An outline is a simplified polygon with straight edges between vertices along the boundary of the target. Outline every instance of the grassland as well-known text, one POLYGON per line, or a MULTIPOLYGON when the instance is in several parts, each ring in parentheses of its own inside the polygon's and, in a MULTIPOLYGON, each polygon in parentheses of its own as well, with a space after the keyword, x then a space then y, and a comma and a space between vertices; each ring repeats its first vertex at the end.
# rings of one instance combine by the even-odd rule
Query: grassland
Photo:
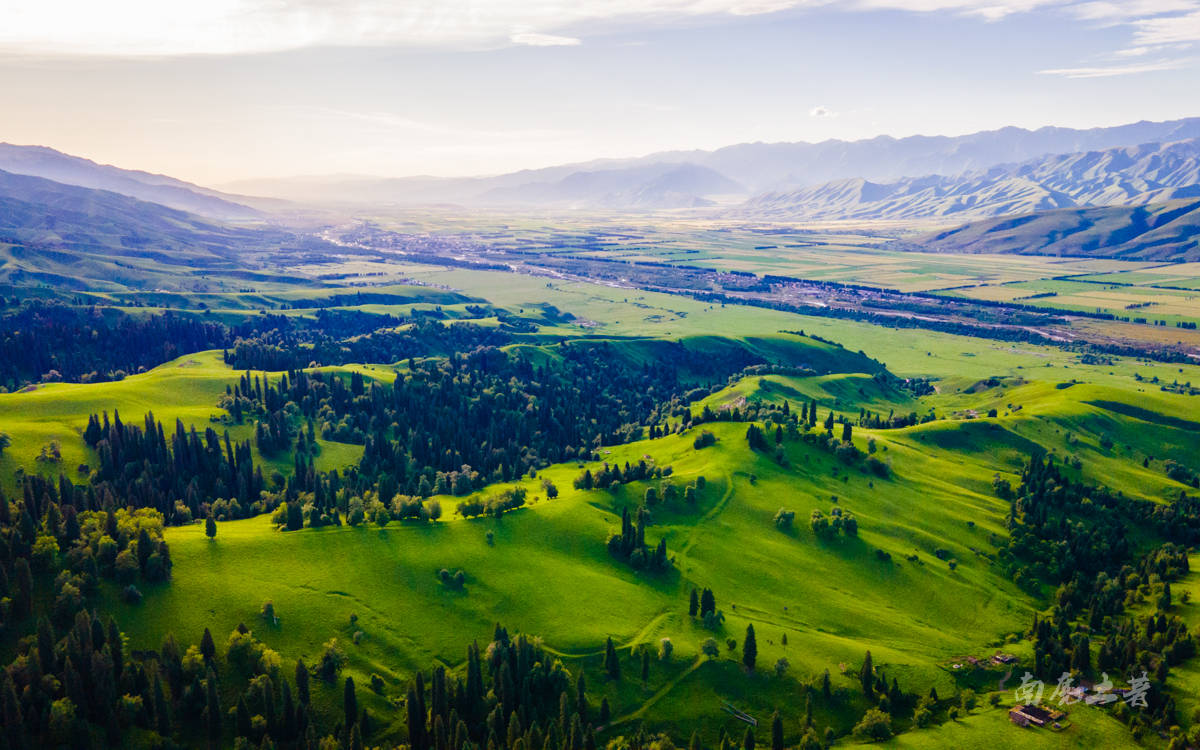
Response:
MULTIPOLYGON (((605 461, 634 462, 648 455, 683 484, 702 473, 709 481, 695 509, 679 505, 657 511, 648 537, 667 538, 677 572, 662 577, 636 574, 607 555, 602 542, 619 524, 619 509, 636 503, 647 484, 629 484, 616 493, 570 489, 579 464, 554 465, 524 483, 533 497, 548 477, 563 493, 497 520, 448 520, 434 524, 277 532, 265 518, 225 523, 211 542, 197 526, 168 530, 177 576, 136 608, 112 602, 134 648, 153 648, 169 629, 193 639, 205 626, 224 634, 243 621, 279 653, 315 660, 322 643, 336 636, 348 651, 355 680, 380 673, 393 694, 416 667, 460 664, 466 639, 486 640, 494 623, 540 635, 611 702, 616 716, 633 716, 662 731, 699 725, 708 743, 733 726, 719 707, 727 699, 763 717, 828 668, 843 689, 866 650, 908 689, 954 691, 949 663, 1002 647, 1026 626, 1035 606, 989 561, 1008 506, 990 492, 991 476, 1015 472, 1035 439, 1053 449, 1085 456, 1083 474, 1140 496, 1161 497, 1179 486, 1129 459, 1143 450, 1188 452, 1191 438, 1089 403, 1122 395, 1104 387, 1028 384, 932 399, 936 405, 971 400, 980 409, 1005 401, 1024 408, 993 419, 955 419, 894 431, 855 430, 861 448, 872 436, 896 473, 888 481, 838 467, 829 456, 803 443, 789 443, 787 468, 749 452, 741 425, 716 423, 717 445, 696 451, 690 433, 604 449, 605 461), (599 647, 610 634, 626 649, 670 638, 676 649, 671 664, 654 664, 649 682, 606 683, 600 673, 599 647), (859 538, 819 543, 802 524, 792 533, 777 532, 770 519, 781 506, 805 519, 814 508, 829 512, 833 498, 861 521, 859 538), (711 663, 698 656, 706 637, 740 637, 749 622, 757 627, 762 674, 745 675, 729 651, 711 663), (722 633, 708 632, 686 616, 686 593, 694 586, 713 588, 727 619, 722 633), (1101 455, 1098 437, 1114 429, 1131 441, 1119 457, 1101 455), (440 568, 467 572, 464 590, 447 589, 436 576, 440 568), (270 626, 256 616, 263 600, 272 599, 282 621, 270 626), (792 665, 782 678, 768 673, 779 657, 792 665), (959 564, 953 571, 933 553, 946 549, 959 564), (890 552, 893 562, 879 561, 874 550, 890 552)), ((859 377, 786 378, 746 379, 711 397, 710 406, 805 396, 849 400, 865 383, 859 377)), ((900 738, 898 748, 1017 741, 1002 711, 982 709, 958 722, 900 738)), ((1036 734, 1034 747, 1127 742, 1123 727, 1097 711, 1080 711, 1066 734, 1036 734)), ((1139 403, 1150 410, 1195 415, 1195 400, 1167 394, 1139 403)), ((817 718, 845 731, 863 709, 848 696, 840 709, 817 718)), ((908 406, 894 394, 868 392, 864 404, 908 406)), ((322 692, 328 711, 335 711, 337 690, 322 692)), ((372 705, 384 712, 385 699, 372 696, 372 705)))
POLYGON ((1107 313, 1120 317, 1137 318, 1163 322, 1172 329, 1179 322, 1194 322, 1200 319, 1200 290, 1188 291, 1138 285, 1101 284, 1070 280, 1053 280, 974 287, 953 292, 955 296, 993 301, 1009 302, 1067 310, 1107 313))
MULTIPOLYGON (((775 709, 802 705, 802 688, 829 668, 841 697, 833 710, 819 709, 816 722, 847 731, 866 708, 851 690, 865 650, 907 689, 952 694, 959 682, 949 664, 1002 648, 1027 656, 1015 639, 1040 603, 1014 587, 992 560, 1008 507, 990 491, 994 474, 1012 477, 1037 445, 1082 462, 1078 474, 1137 497, 1163 502, 1183 488, 1163 475, 1163 458, 1194 462, 1200 399, 1164 392, 1146 380, 1200 382, 1200 368, 1123 360, 1085 366, 1072 352, 731 306, 611 287, 482 272, 408 269, 415 278, 459 291, 457 301, 427 287, 388 288, 414 300, 368 307, 381 312, 479 298, 514 312, 546 303, 577 316, 573 322, 544 326, 537 336, 708 340, 718 335, 765 347, 783 331, 805 330, 881 360, 898 376, 935 378, 936 393, 918 398, 854 372, 807 378, 771 375, 737 380, 693 408, 816 398, 823 410, 933 413, 946 418, 900 430, 854 430, 860 449, 872 437, 895 473, 889 480, 846 469, 808 443, 788 442, 786 467, 748 451, 742 425, 716 423, 717 445, 695 451, 690 433, 603 449, 603 460, 670 464, 680 484, 702 474, 709 481, 694 509, 681 504, 657 510, 647 536, 666 539, 676 570, 663 576, 636 573, 607 554, 603 543, 648 485, 634 482, 615 493, 571 489, 581 464, 554 465, 523 481, 531 496, 542 495, 541 478, 551 478, 563 494, 494 520, 448 517, 438 523, 277 531, 266 517, 222 523, 214 541, 198 525, 167 530, 176 573, 170 585, 147 587, 143 605, 126 605, 108 588, 105 600, 135 649, 156 647, 168 630, 191 643, 209 626, 219 641, 242 622, 286 658, 315 662, 324 642, 337 637, 351 658, 346 672, 365 686, 373 673, 385 679, 382 696, 362 690, 359 697, 401 737, 399 714, 391 705, 415 669, 461 665, 467 641, 487 641, 496 622, 540 637, 612 704, 618 734, 642 723, 683 737, 695 726, 710 747, 725 729, 740 734, 744 727, 720 711, 726 699, 762 719, 775 709), (814 508, 829 513, 834 498, 860 520, 860 536, 819 543, 803 523, 814 508), (729 649, 712 661, 699 656, 707 637, 740 639, 751 622, 758 632, 760 670, 746 675, 729 649), (727 619, 722 632, 710 632, 687 617, 687 594, 693 586, 712 588, 727 619), (648 683, 641 685, 631 650, 666 638, 676 647, 670 663, 654 662, 648 683), (599 650, 608 635, 621 644, 627 677, 617 684, 604 681, 599 650), (801 519, 794 533, 777 531, 771 518, 784 507, 801 519), (441 568, 466 572, 464 589, 448 588, 437 578, 441 568), (268 625, 257 614, 264 600, 273 600, 281 622, 268 625), (782 677, 770 669, 782 657, 791 665, 782 677), (935 554, 940 549, 957 561, 953 570, 935 554)), ((45 386, 0 397, 0 423, 15 443, 0 459, 0 478, 9 483, 18 466, 37 471, 36 453, 52 438, 62 442, 64 471, 93 459, 78 437, 89 413, 119 408, 127 420, 152 409, 160 420, 224 429, 216 401, 236 376, 213 351, 183 358, 117 383, 45 386)), ((932 729, 903 734, 895 747, 1120 746, 1131 741, 1124 727, 1098 709, 1077 709, 1065 734, 1016 730, 1000 710, 986 707, 932 729)), ((354 464, 360 448, 323 442, 320 464, 327 469, 354 464)), ((253 300, 234 294, 213 307, 235 311, 297 298, 279 295, 253 300)), ((318 709, 333 717, 340 706, 340 689, 319 687, 318 709)), ((356 365, 366 376, 392 377, 389 365, 356 365)), ((1179 695, 1194 693, 1193 672, 1177 674, 1179 695)), ((229 428, 236 439, 250 435, 243 425, 229 428)), ((837 355, 836 345, 812 350, 837 355)), ((456 499, 440 498, 449 512, 456 499)), ((1200 586, 1193 576, 1181 588, 1200 586)))
MULTIPOLYGON (((10 491, 15 487, 17 471, 36 472, 52 476, 62 473, 77 479, 86 478, 87 470, 80 471, 80 467, 94 464, 95 456, 81 438, 89 414, 120 412, 125 420, 139 423, 148 411, 169 427, 177 419, 200 431, 212 427, 222 434, 227 429, 232 440, 247 440, 253 436, 252 424, 225 424, 226 413, 216 405, 227 386, 235 383, 239 375, 222 361, 220 352, 203 352, 178 358, 148 372, 131 376, 117 382, 89 384, 50 383, 29 387, 18 393, 0 394, 0 423, 14 445, 0 454, 0 486, 10 491), (54 441, 60 445, 62 460, 57 463, 37 461, 43 447, 54 441)), ((315 462, 325 471, 357 462, 363 448, 319 439, 321 451, 315 462)), ((255 448, 255 456, 269 476, 271 470, 291 471, 291 457, 264 458, 255 448)), ((362 370, 369 376, 391 372, 363 366, 362 370)))

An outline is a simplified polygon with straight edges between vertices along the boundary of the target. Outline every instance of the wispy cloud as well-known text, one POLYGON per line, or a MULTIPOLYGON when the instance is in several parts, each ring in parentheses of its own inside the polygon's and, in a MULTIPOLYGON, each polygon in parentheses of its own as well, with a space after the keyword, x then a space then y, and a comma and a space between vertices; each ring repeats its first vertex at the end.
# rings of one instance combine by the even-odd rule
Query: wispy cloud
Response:
POLYGON ((393 0, 104 0, 41 0, 5 3, 0 19, 0 53, 136 57, 206 54, 248 54, 321 46, 383 46, 471 48, 517 45, 544 47, 580 45, 582 33, 591 28, 634 30, 664 28, 683 21, 767 14, 800 9, 853 13, 887 10, 917 13, 951 13, 993 20, 1038 10, 1057 9, 1084 22, 1131 25, 1135 30, 1134 47, 1200 39, 1200 0, 870 0, 393 0))
POLYGON ((1119 3, 1108 0, 1096 0, 1098 1, 1084 2, 1071 6, 1071 11, 1080 18, 1086 20, 1120 23, 1150 18, 1163 15, 1184 13, 1200 8, 1200 3, 1195 0, 1123 0, 1119 3))
POLYGON ((513 44, 538 47, 561 46, 577 46, 581 44, 581 40, 577 38, 536 32, 519 32, 511 35, 510 40, 513 44))
POLYGON ((1138 45, 1158 45, 1200 42, 1200 9, 1184 15, 1139 19, 1135 23, 1134 43, 1138 45))
POLYGON ((473 47, 503 45, 570 46, 579 43, 578 33, 601 21, 607 29, 663 28, 684 20, 767 14, 803 8, 821 8, 831 11, 860 12, 883 9, 916 12, 950 12, 994 18, 1060 4, 1071 0, 768 0, 399 0, 168 0, 38 0, 34 2, 7 2, 0 20, 0 52, 65 55, 144 56, 259 53, 309 47, 385 45, 439 47, 473 47))
POLYGON ((1050 75, 1076 79, 1104 78, 1180 69, 1188 66, 1194 62, 1190 57, 1171 60, 1164 60, 1151 63, 1138 64, 1051 69, 1038 71, 1042 75, 1050 75))
POLYGON ((827 118, 836 116, 836 113, 831 110, 827 107, 823 105, 818 105, 809 112, 810 117, 817 118, 827 118))

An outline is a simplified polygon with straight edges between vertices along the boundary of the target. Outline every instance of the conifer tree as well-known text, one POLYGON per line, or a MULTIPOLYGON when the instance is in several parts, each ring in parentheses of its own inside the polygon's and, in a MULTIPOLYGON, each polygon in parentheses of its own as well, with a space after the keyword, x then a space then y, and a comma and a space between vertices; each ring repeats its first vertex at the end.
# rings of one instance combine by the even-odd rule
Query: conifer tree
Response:
POLYGON ((752 624, 748 624, 743 645, 743 664, 750 670, 754 670, 757 656, 757 649, 755 632, 752 624))
POLYGON ((358 718, 358 708, 355 685, 353 678, 348 676, 345 681, 344 686, 343 704, 345 720, 345 726, 348 728, 354 726, 358 718))

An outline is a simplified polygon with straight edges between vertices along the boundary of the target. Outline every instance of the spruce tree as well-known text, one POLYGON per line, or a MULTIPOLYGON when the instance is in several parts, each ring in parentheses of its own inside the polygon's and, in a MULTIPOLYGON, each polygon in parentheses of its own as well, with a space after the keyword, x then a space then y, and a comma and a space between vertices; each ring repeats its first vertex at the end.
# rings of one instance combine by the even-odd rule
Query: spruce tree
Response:
POLYGON ((604 665, 606 671, 610 679, 616 680, 620 680, 620 662, 612 639, 609 637, 606 642, 604 665))
POLYGON ((771 728, 772 744, 771 746, 772 750, 784 750, 784 739, 783 722, 777 709, 772 716, 772 724, 771 728))
POLYGON ((295 678, 297 693, 297 697, 301 705, 307 706, 310 701, 310 696, 309 673, 302 659, 298 659, 295 668, 295 678))
POLYGON ((215 644, 210 629, 206 627, 202 636, 200 647, 201 653, 207 664, 211 664, 215 660, 216 651, 215 644))
POLYGON ((696 589, 693 588, 690 593, 689 602, 689 616, 694 618, 698 615, 699 609, 699 598, 696 589))
POLYGON ((205 526, 205 530, 206 536, 210 539, 214 539, 217 533, 217 526, 212 515, 211 514, 206 517, 205 526))
POLYGON ((860 680, 864 693, 868 700, 874 700, 874 673, 872 659, 869 649, 865 655, 864 661, 860 671, 860 680))
POLYGON ((750 670, 754 670, 757 656, 757 649, 755 633, 752 623, 747 626, 745 639, 743 645, 743 664, 750 670))
POLYGON ((222 732, 222 715, 216 673, 209 667, 205 684, 206 701, 205 714, 205 720, 208 738, 211 747, 216 747, 221 744, 222 732))
POLYGON ((343 702, 345 721, 345 726, 348 728, 355 725, 358 717, 358 707, 356 695, 355 684, 352 677, 348 676, 345 681, 344 688, 343 702))

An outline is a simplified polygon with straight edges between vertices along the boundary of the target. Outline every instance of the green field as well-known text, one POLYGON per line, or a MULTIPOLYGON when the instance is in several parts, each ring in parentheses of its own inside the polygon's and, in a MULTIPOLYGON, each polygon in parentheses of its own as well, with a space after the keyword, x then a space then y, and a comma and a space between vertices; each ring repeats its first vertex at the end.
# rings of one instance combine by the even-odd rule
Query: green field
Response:
MULTIPOLYGON (((1063 733, 1016 729, 1007 720, 999 673, 965 674, 952 666, 1003 649, 1029 658, 1022 634, 1044 602, 1017 588, 994 559, 1009 507, 991 491, 997 473, 1015 482, 1027 455, 1043 448, 1080 465, 1072 474, 1152 502, 1168 503, 1188 488, 1165 476, 1163 460, 1194 462, 1200 399, 1162 391, 1157 383, 1200 382, 1200 367, 1118 360, 1085 366, 1074 352, 700 302, 677 296, 495 273, 410 269, 414 277, 452 289, 456 294, 419 287, 387 287, 414 300, 345 307, 385 313, 445 302, 451 312, 479 299, 517 315, 551 304, 575 318, 543 327, 523 347, 554 339, 610 338, 631 358, 667 340, 720 353, 732 344, 834 371, 820 376, 767 375, 739 378, 691 406, 694 411, 813 400, 852 419, 860 412, 937 414, 933 422, 896 430, 854 429, 855 444, 891 464, 889 479, 845 467, 821 449, 796 439, 785 443, 786 467, 748 449, 744 424, 713 422, 716 445, 697 450, 690 432, 601 449, 603 461, 671 465, 674 483, 708 479, 694 507, 678 503, 655 510, 647 538, 665 539, 676 564, 668 574, 637 573, 607 554, 605 540, 653 482, 634 482, 614 492, 571 488, 584 463, 558 463, 522 481, 534 503, 496 519, 463 520, 452 513, 458 498, 439 498, 447 513, 440 522, 278 531, 267 516, 221 523, 211 541, 200 524, 167 529, 175 573, 170 584, 146 585, 141 605, 122 603, 117 586, 104 585, 103 608, 114 613, 132 649, 155 649, 169 631, 188 645, 210 627, 222 651, 226 636, 242 622, 285 659, 315 663, 325 643, 335 637, 350 658, 345 672, 362 687, 381 676, 381 694, 360 687, 359 698, 383 724, 378 739, 403 740, 403 714, 395 705, 415 671, 437 664, 459 669, 469 641, 489 642, 495 624, 540 637, 573 673, 586 673, 593 703, 605 696, 615 717, 601 740, 644 728, 684 740, 694 727, 706 746, 715 746, 725 730, 738 738, 745 726, 721 710, 725 700, 763 721, 777 708, 785 711, 788 743, 799 741, 801 696, 829 669, 836 699, 815 708, 815 724, 846 734, 866 710, 855 676, 865 652, 907 691, 951 696, 968 684, 980 693, 980 707, 953 720, 942 711, 930 729, 905 731, 891 743, 895 747, 1116 746, 1132 742, 1128 729, 1100 709, 1075 708, 1063 733), (920 397, 850 369, 859 349, 902 378, 933 378, 934 392, 920 397), (808 529, 808 516, 837 506, 859 518, 860 534, 822 542, 808 529), (687 596, 693 588, 712 587, 726 623, 713 632, 687 616, 687 596), (747 674, 723 640, 741 641, 749 623, 758 631, 758 671, 747 674), (653 661, 646 684, 636 677, 640 647, 657 648, 665 637, 675 646, 670 661, 653 661), (619 644, 627 678, 606 682, 600 658, 607 636, 619 644), (796 529, 778 531, 771 520, 780 508, 796 512, 796 529), (440 582, 441 569, 466 573, 462 590, 440 582), (711 636, 723 645, 717 659, 702 657, 700 647, 711 636), (562 492, 555 500, 541 498, 541 480, 549 477, 562 492), (273 601, 279 623, 266 623, 258 614, 265 600, 273 601), (780 332, 802 331, 839 341, 844 348, 780 332), (1001 693, 999 709, 982 700, 991 692, 1001 693), (780 676, 772 668, 780 658, 789 664, 780 676)), ((158 419, 226 430, 217 400, 239 375, 207 351, 113 383, 43 385, 0 396, 0 423, 14 440, 0 460, 4 486, 12 487, 18 470, 72 474, 95 459, 80 437, 89 413, 119 410, 127 421, 152 410, 158 419), (62 445, 61 467, 34 460, 51 439, 62 445)), ((321 441, 321 469, 356 465, 363 448, 321 441)), ((1197 670, 1189 664, 1170 673, 1188 726, 1197 670)), ((332 722, 340 711, 341 689, 316 683, 314 709, 332 722)), ((385 362, 334 368, 389 382, 398 368, 385 362)), ((303 296, 223 300, 229 312, 303 296)), ((235 440, 250 437, 249 425, 229 426, 235 440)), ((1178 589, 1200 590, 1194 573, 1178 589)), ((290 458, 265 463, 287 472, 290 458)), ((897 716, 895 729, 909 730, 908 718, 897 716)))

